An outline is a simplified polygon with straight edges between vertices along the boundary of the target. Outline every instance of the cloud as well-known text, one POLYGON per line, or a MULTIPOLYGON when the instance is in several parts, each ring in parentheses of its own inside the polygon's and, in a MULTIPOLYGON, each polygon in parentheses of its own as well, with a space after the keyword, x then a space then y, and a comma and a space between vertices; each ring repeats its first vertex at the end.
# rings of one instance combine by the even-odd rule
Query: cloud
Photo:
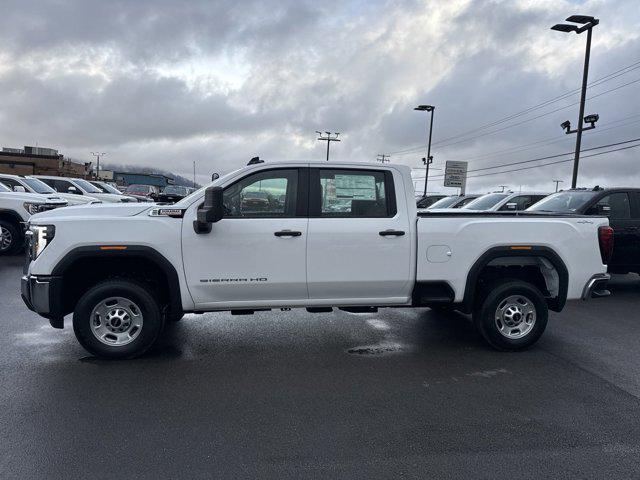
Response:
MULTIPOLYGON (((469 160, 472 169, 570 151, 575 138, 562 135, 559 124, 578 115, 575 106, 490 134, 513 121, 463 137, 455 136, 579 87, 585 35, 563 35, 548 28, 572 13, 593 14, 602 20, 594 32, 591 79, 596 79, 640 59, 640 15, 633 0, 587 1, 580 5, 566 1, 378 1, 374 2, 247 1, 23 1, 8 0, 3 3, 3 27, 0 31, 0 138, 4 147, 37 143, 58 148, 67 155, 88 160, 91 149, 107 151, 113 163, 161 166, 189 176, 195 159, 201 182, 213 171, 229 171, 257 154, 270 161, 323 158, 323 145, 315 140, 314 130, 342 131, 343 141, 332 149, 333 159, 372 161, 377 153, 402 151, 425 143, 426 117, 412 108, 419 103, 436 104, 434 135, 435 168, 441 168, 445 160, 469 160), (517 148, 543 139, 548 140, 524 149, 517 148)), ((589 101, 587 109, 601 114, 598 129, 585 135, 585 148, 640 136, 639 123, 627 124, 637 108, 640 84, 633 84, 589 101)), ((640 181, 634 150, 584 160, 582 172, 585 183, 620 184, 640 181)), ((482 191, 507 182, 514 187, 551 188, 550 178, 570 179, 570 163, 470 180, 470 188, 482 191)), ((640 68, 591 89, 591 96, 640 77, 640 68)), ((393 155, 391 161, 419 167, 424 150, 393 155)), ((525 120, 577 101, 577 95, 518 118, 525 120)), ((440 180, 434 179, 434 189, 444 191, 440 180)))

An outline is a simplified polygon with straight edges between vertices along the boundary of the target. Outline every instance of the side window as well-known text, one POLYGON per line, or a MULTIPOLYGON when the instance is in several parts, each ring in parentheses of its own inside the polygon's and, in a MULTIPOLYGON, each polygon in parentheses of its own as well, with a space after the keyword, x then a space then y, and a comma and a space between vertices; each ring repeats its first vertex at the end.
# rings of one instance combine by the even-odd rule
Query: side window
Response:
POLYGON ((57 191, 56 184, 56 183, 54 180, 46 178, 42 178, 38 179, 40 180, 52 188, 57 191))
POLYGON ((619 193, 614 193, 606 196, 599 200, 595 207, 590 209, 588 213, 607 216, 611 218, 620 219, 630 219, 631 215, 630 200, 628 194, 623 192, 619 193))
POLYGON ((298 182, 298 169, 279 169, 259 172, 244 178, 225 189, 223 195, 226 218, 267 218, 296 217, 298 182))
POLYGON ((531 201, 531 196, 525 195, 526 196, 517 196, 511 199, 500 208, 500 211, 519 211, 523 210, 532 204, 531 201), (515 203, 515 208, 512 207, 515 203))
POLYGON ((20 186, 22 185, 18 182, 12 179, 4 178, 0 178, 0 182, 1 182, 7 186, 10 190, 13 190, 15 186, 20 186))
MULTIPOLYGON (((52 183, 54 183, 53 187, 57 192, 62 193, 69 193, 68 191, 69 187, 74 186, 69 182, 61 180, 56 180, 52 183)), ((73 193, 78 193, 79 191, 80 190, 76 188, 76 192, 73 193)))
POLYGON ((320 190, 320 217, 340 217, 363 218, 390 217, 395 215, 395 202, 390 199, 392 193, 387 191, 388 180, 387 176, 391 177, 390 172, 362 170, 339 170, 320 168, 319 172, 320 190))

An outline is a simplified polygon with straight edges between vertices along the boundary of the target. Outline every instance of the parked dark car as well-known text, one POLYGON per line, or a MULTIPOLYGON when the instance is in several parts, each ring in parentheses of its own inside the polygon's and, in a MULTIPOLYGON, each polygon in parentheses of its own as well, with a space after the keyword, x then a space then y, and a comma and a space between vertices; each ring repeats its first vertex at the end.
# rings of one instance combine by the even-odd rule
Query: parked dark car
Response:
POLYGON ((614 273, 626 273, 633 272, 640 273, 640 188, 604 188, 596 187, 592 190, 576 189, 564 191, 551 195, 532 206, 526 211, 558 213, 568 213, 584 215, 605 216, 609 218, 610 224, 614 231, 614 245, 613 254, 609 264, 609 272, 614 273))
POLYGON ((419 197, 416 201, 417 208, 423 208, 421 209, 427 208, 437 201, 438 201, 446 197, 446 195, 432 194, 427 195, 419 197))
POLYGON ((155 202, 160 192, 158 187, 152 185, 134 184, 128 186, 124 192, 125 195, 130 196, 135 198, 141 202, 155 202))
POLYGON ((451 208, 460 208, 482 195, 479 194, 466 194, 464 195, 454 195, 443 198, 437 201, 428 207, 428 209, 451 208))
POLYGON ((188 187, 173 185, 171 185, 164 188, 160 194, 156 198, 157 202, 164 203, 175 203, 187 196, 190 193, 188 187))

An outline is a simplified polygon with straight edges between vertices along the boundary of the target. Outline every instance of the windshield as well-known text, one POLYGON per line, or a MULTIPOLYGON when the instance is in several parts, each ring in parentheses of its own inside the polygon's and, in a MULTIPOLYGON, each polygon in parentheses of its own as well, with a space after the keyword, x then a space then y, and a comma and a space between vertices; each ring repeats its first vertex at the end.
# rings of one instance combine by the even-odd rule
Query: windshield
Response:
POLYGON ((73 179, 73 181, 85 191, 88 193, 103 193, 102 191, 87 181, 82 179, 73 179))
POLYGON ((223 183, 230 177, 236 174, 240 169, 238 169, 223 175, 216 179, 212 182, 200 188, 178 202, 174 204, 174 207, 179 208, 185 207, 189 205, 196 199, 204 194, 205 189, 211 186, 221 185, 223 183))
POLYGON ((38 179, 34 178, 25 177, 22 181, 26 184, 36 193, 41 194, 49 194, 56 193, 56 191, 48 185, 38 179))
POLYGON ((434 203, 430 206, 429 205, 428 209, 447 208, 448 208, 456 202, 460 197, 456 196, 449 196, 451 197, 446 197, 439 200, 434 203))
POLYGON ((105 193, 109 193, 119 195, 121 195, 121 192, 111 185, 108 184, 103 182, 90 182, 98 188, 103 192, 105 193))
POLYGON ((545 198, 527 209, 527 211, 551 212, 558 213, 574 213, 582 207, 594 197, 595 192, 587 191, 568 191, 556 193, 545 198))
POLYGON ((476 210, 487 210, 493 207, 497 204, 502 200, 506 198, 511 194, 507 193, 494 193, 482 196, 462 207, 463 209, 476 210))
POLYGON ((184 187, 180 186, 168 186, 164 188, 163 193, 173 195, 173 194, 182 195, 186 195, 188 190, 184 187))

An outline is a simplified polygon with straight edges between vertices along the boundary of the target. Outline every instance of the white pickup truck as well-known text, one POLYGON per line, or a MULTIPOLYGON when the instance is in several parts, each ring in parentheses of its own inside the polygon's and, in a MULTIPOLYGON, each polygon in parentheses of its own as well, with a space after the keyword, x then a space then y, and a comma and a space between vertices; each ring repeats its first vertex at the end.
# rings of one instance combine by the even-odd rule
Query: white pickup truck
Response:
POLYGON ((107 357, 133 357, 142 354, 156 341, 166 321, 178 320, 186 313, 229 311, 233 314, 250 314, 257 310, 303 308, 311 312, 327 312, 337 308, 351 312, 374 312, 383 307, 426 307, 458 310, 472 314, 476 326, 491 346, 504 350, 519 350, 534 344, 546 328, 548 310, 561 311, 566 301, 606 294, 607 262, 612 246, 612 231, 606 218, 524 213, 483 213, 463 211, 417 214, 410 169, 398 165, 291 162, 270 164, 260 162, 221 177, 172 206, 136 204, 68 208, 37 215, 30 220, 28 256, 22 280, 22 296, 28 307, 48 319, 53 327, 63 328, 63 317, 73 312, 73 326, 77 339, 91 354, 107 357))

